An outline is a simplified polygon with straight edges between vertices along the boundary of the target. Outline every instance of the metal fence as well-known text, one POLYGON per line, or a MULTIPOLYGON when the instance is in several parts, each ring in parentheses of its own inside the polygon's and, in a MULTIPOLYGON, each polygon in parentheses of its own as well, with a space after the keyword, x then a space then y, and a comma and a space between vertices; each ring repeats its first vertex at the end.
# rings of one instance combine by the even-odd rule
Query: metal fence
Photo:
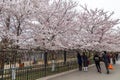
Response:
POLYGON ((1 71, 5 73, 4 74, 0 76, 1 79, 0 80, 36 80, 37 79, 45 76, 54 74, 66 71, 77 68, 77 65, 75 61, 71 61, 73 62, 66 62, 66 64, 65 64, 61 62, 62 63, 57 63, 55 64, 55 68, 53 72, 52 67, 52 65, 50 64, 45 67, 45 65, 39 65, 27 67, 21 68, 16 68, 8 69, 0 70, 1 73, 1 71))
MULTIPOLYGON (((41 51, 36 51, 20 50, 14 50, 10 51, 0 51, 1 56, 2 55, 4 64, 4 69, 0 69, 0 80, 35 80, 39 78, 54 74, 70 70, 77 68, 77 62, 76 55, 74 51, 56 51, 58 52, 54 51, 48 51, 50 52, 41 51), (21 64, 24 63, 24 65, 22 66, 19 65, 21 64), (19 61, 20 60, 22 61, 19 61)), ((1 61, 2 59, 0 59, 0 63, 1 61)))

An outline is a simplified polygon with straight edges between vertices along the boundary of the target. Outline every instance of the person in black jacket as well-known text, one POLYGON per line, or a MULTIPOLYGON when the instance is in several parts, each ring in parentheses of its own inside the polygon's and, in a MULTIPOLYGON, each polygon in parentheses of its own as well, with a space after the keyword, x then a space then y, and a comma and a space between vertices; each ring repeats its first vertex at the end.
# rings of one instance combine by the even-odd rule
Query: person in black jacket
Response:
POLYGON ((79 71, 83 70, 82 69, 82 57, 78 51, 77 52, 77 58, 79 67, 79 71))
POLYGON ((82 56, 83 62, 83 67, 84 71, 88 71, 88 58, 86 54, 84 52, 82 56))
POLYGON ((98 53, 95 53, 94 57, 93 58, 94 61, 97 69, 99 73, 100 72, 101 73, 100 61, 100 57, 99 57, 98 53))
POLYGON ((118 61, 118 57, 119 55, 117 52, 115 55, 117 61, 118 61))
POLYGON ((107 74, 109 74, 109 70, 108 67, 110 63, 109 62, 110 58, 109 60, 109 56, 108 56, 106 51, 104 51, 103 57, 103 61, 105 65, 107 72, 107 74))

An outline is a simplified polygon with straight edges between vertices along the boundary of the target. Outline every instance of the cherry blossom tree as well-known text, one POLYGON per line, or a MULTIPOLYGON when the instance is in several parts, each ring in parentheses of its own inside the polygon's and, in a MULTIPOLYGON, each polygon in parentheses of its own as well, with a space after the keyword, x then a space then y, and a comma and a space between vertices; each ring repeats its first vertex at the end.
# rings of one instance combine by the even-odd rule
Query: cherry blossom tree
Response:
MULTIPOLYGON (((24 32, 28 29, 27 26, 28 28, 28 23, 30 16, 32 13, 32 5, 27 3, 29 3, 29 0, 28 1, 20 0, 22 1, 18 0, 20 1, 10 1, 0 2, 0 37, 1 41, 0 50, 2 50, 3 52, 2 54, 0 54, 2 58, 0 58, 0 68, 2 69, 4 68, 5 52, 4 54, 3 48, 4 49, 7 49, 8 47, 11 48, 19 46, 18 43, 22 41, 19 40, 21 40, 21 36, 26 33, 24 32)), ((14 53, 11 55, 16 55, 16 53, 14 53)))
MULTIPOLYGON (((82 6, 80 7, 84 10, 80 10, 79 12, 76 11, 77 3, 72 1, 66 0, 21 0, 15 1, 17 0, 7 1, 2 1, 4 2, 0 2, 0 37, 1 45, 0 43, 1 48, 5 48, 15 46, 19 46, 22 48, 34 48, 38 47, 41 49, 57 50, 60 49, 85 49, 101 51, 105 50, 110 51, 119 51, 120 43, 120 30, 119 28, 115 30, 114 28, 118 23, 119 25, 119 19, 113 19, 114 12, 104 11, 106 10, 95 8, 97 9, 90 9, 89 10, 87 6, 82 6)), ((3 69, 3 64, 2 60, 0 60, 0 66, 1 64, 3 69)))
POLYGON ((22 47, 25 46, 38 47, 46 49, 61 49, 68 48, 75 49, 80 48, 99 49, 101 45, 102 47, 105 45, 111 47, 109 46, 119 40, 112 29, 114 26, 118 24, 119 20, 117 19, 112 19, 112 17, 114 13, 107 12, 101 9, 88 9, 87 6, 80 6, 84 9, 82 10, 84 11, 76 12, 75 8, 77 7, 77 3, 72 1, 62 0, 19 0, 19 1, 15 3, 15 1, 1 3, 0 10, 3 14, 0 14, 1 20, 1 32, 2 34, 0 36, 7 36, 7 37, 16 41, 16 44, 22 47), (5 6, 3 8, 2 4, 3 5, 5 6))
POLYGON ((87 6, 80 6, 84 9, 83 12, 82 11, 78 17, 80 21, 80 23, 82 23, 83 28, 81 32, 84 35, 80 35, 82 36, 82 40, 85 44, 84 43, 83 48, 89 47, 95 49, 97 46, 98 48, 96 49, 101 49, 98 47, 102 46, 103 47, 106 43, 106 45, 109 44, 109 40, 113 39, 115 38, 110 36, 113 36, 114 32, 112 29, 113 29, 113 27, 119 23, 119 19, 112 19, 112 17, 114 13, 112 11, 112 13, 104 11, 103 9, 97 9, 97 8, 93 10, 94 9, 88 9, 87 6))
POLYGON ((78 5, 76 3, 71 1, 72 2, 68 2, 61 0, 54 0, 54 1, 50 3, 46 3, 48 4, 43 6, 45 7, 41 9, 41 6, 36 9, 37 20, 39 23, 38 27, 39 31, 36 33, 34 34, 37 34, 35 39, 37 42, 37 43, 41 44, 41 46, 48 49, 49 48, 53 49, 52 48, 53 47, 54 47, 53 50, 55 47, 59 46, 58 47, 60 46, 61 48, 62 46, 60 42, 60 38, 62 35, 63 37, 65 33, 66 35, 66 32, 75 30, 75 28, 73 27, 75 27, 77 22, 75 20, 77 14, 74 8, 78 5))

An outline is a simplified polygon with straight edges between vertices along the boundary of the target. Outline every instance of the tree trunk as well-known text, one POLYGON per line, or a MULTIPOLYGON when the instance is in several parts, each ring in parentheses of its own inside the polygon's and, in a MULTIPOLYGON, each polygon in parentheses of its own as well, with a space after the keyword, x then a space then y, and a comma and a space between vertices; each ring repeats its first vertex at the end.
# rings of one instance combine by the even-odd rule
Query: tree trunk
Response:
POLYGON ((2 76, 1 79, 3 80, 4 70, 4 62, 5 56, 4 58, 4 54, 3 52, 0 56, 0 75, 2 76))
POLYGON ((64 64, 66 64, 66 51, 64 51, 64 64))

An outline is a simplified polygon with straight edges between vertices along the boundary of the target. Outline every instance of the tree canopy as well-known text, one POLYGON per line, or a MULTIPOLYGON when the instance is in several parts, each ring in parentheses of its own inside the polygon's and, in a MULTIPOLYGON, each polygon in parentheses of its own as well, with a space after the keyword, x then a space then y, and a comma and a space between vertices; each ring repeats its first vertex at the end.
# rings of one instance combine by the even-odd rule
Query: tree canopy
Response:
POLYGON ((27 49, 34 48, 47 49, 51 50, 68 49, 83 49, 96 50, 103 51, 101 50, 114 51, 120 51, 119 47, 120 45, 120 30, 119 28, 115 28, 119 23, 119 18, 117 19, 113 18, 114 12, 106 11, 105 10, 96 8, 97 9, 90 9, 85 5, 81 5, 76 10, 76 7, 78 7, 78 3, 70 0, 21 0, 15 1, 17 0, 4 1, 4 0, 0 2, 0 36, 1 42, 2 44, 5 39, 7 39, 7 44, 9 40, 10 41, 13 42, 8 45, 5 47, 9 47, 17 45, 21 48, 29 48, 27 49))

